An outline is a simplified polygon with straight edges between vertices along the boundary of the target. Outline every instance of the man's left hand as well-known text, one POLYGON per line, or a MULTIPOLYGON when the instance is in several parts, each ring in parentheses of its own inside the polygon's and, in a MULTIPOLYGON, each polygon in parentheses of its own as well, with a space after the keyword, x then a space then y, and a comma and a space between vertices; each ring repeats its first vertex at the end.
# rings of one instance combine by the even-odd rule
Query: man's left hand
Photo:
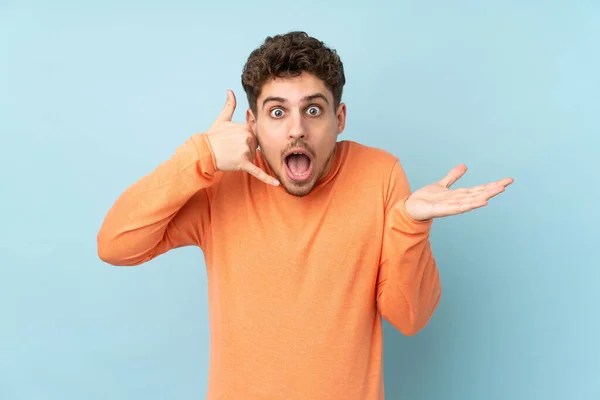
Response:
POLYGON ((421 221, 464 213, 487 205, 489 199, 503 192, 508 185, 512 184, 514 180, 511 178, 507 178, 470 188, 464 188, 449 190, 450 186, 463 176, 467 169, 466 165, 462 164, 455 167, 441 180, 435 183, 425 186, 411 194, 405 204, 407 213, 414 219, 421 221))

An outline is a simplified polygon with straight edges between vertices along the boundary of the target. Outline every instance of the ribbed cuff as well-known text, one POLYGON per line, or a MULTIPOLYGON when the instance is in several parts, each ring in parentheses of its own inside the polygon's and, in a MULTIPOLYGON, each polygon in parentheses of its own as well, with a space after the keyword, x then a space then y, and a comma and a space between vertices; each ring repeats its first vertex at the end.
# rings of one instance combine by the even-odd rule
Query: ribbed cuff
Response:
POLYGON ((208 138, 206 134, 202 133, 197 133, 191 138, 196 147, 198 154, 198 158, 202 172, 207 175, 212 176, 217 172, 216 159, 212 147, 208 138))
POLYGON ((431 227, 434 219, 422 220, 416 220, 407 212, 405 203, 409 196, 405 196, 399 203, 395 208, 399 211, 403 224, 408 229, 412 232, 417 233, 427 232, 431 227))

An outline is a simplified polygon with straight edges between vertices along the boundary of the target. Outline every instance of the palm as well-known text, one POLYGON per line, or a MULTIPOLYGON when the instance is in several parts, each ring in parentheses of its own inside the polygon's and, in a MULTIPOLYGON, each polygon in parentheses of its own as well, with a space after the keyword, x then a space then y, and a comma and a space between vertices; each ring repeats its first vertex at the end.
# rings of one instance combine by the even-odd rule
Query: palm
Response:
POLYGON ((452 169, 442 180, 423 187, 411 194, 406 203, 407 212, 416 220, 425 220, 459 214, 487 205, 489 199, 504 191, 506 187, 514 181, 511 177, 470 188, 463 188, 450 190, 449 187, 457 181, 467 170, 466 166, 462 164, 452 169))

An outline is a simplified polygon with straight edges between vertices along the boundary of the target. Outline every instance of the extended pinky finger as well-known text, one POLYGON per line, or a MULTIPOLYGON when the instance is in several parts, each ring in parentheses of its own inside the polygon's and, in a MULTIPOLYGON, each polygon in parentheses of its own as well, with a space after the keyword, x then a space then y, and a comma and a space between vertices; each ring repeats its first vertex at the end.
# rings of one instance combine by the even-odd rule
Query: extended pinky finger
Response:
POLYGON ((459 207, 459 211, 460 213, 464 213, 472 210, 486 206, 489 203, 485 200, 478 199, 480 200, 473 200, 462 203, 457 207, 459 207))
POLYGON ((497 185, 489 188, 485 190, 485 191, 481 193, 482 197, 487 200, 492 198, 505 191, 505 187, 497 185))
POLYGON ((248 162, 242 169, 255 177, 260 180, 268 184, 275 186, 279 186, 279 181, 275 179, 267 174, 261 169, 252 163, 248 162))

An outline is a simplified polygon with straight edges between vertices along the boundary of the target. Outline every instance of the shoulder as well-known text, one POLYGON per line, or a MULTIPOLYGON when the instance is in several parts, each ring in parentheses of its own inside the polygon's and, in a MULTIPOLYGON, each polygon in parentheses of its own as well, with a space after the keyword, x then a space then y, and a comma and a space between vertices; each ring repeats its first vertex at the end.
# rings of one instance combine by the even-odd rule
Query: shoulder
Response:
POLYGON ((399 162, 398 157, 389 151, 384 149, 349 140, 340 141, 341 146, 345 149, 346 156, 344 161, 355 168, 359 168, 364 170, 368 170, 389 175, 391 171, 399 162))
POLYGON ((384 149, 375 147, 352 141, 342 141, 342 146, 345 156, 343 157, 345 174, 356 184, 357 182, 365 191, 367 188, 380 192, 385 200, 398 195, 402 196, 410 193, 410 188, 406 174, 399 158, 389 151, 384 149))

